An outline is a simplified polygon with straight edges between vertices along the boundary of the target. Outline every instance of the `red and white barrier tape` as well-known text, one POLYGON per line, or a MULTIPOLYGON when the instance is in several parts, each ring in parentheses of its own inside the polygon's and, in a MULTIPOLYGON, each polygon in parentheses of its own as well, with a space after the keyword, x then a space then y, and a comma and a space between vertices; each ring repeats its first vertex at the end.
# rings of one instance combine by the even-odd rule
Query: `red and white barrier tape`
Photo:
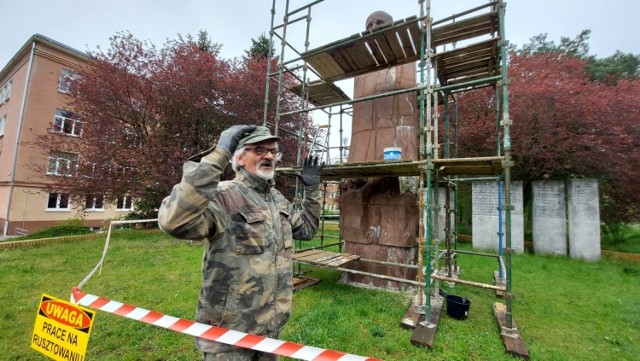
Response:
POLYGON ((75 286, 72 291, 71 302, 84 306, 119 315, 124 317, 143 322, 174 331, 226 344, 250 349, 304 360, 325 361, 363 361, 367 360, 376 361, 376 359, 303 345, 299 344, 236 331, 186 320, 170 316, 157 312, 144 309, 82 292, 75 286))

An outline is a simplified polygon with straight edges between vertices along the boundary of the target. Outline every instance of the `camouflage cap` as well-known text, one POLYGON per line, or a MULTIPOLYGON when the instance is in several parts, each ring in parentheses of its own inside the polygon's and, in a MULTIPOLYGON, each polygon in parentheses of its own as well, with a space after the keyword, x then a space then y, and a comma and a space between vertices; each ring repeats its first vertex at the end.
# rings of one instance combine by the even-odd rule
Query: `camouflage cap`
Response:
POLYGON ((253 144, 264 141, 268 140, 275 141, 280 141, 281 139, 280 137, 272 135, 268 127, 264 126, 258 126, 254 131, 246 136, 239 141, 238 148, 239 148, 248 144, 253 144))

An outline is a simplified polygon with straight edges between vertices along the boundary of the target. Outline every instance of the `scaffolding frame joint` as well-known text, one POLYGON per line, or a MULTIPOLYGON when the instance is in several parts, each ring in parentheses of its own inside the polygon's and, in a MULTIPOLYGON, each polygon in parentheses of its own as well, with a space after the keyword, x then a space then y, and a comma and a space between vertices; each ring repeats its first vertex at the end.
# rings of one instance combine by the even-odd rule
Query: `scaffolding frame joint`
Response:
POLYGON ((503 248, 503 251, 508 254, 515 254, 516 252, 514 248, 503 248))
POLYGON ((506 159, 501 162, 503 168, 512 167, 514 166, 514 162, 510 160, 506 160, 506 159))
POLYGON ((513 120, 510 118, 506 118, 502 120, 501 119, 500 124, 502 126, 509 126, 513 125, 513 120))

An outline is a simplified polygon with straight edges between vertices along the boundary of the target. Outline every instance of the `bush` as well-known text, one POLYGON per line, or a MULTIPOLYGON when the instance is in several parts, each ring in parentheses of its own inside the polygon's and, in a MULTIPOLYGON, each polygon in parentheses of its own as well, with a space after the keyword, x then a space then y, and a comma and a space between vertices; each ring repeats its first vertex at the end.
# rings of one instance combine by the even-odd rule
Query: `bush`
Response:
POLYGON ((631 230, 631 225, 627 223, 615 223, 611 224, 603 224, 601 227, 601 233, 602 241, 606 243, 616 244, 624 241, 625 237, 631 230))
POLYGON ((73 224, 61 224, 55 226, 37 231, 24 236, 13 238, 11 239, 12 241, 19 240, 35 239, 57 237, 76 235, 89 234, 93 232, 87 227, 81 225, 73 224))

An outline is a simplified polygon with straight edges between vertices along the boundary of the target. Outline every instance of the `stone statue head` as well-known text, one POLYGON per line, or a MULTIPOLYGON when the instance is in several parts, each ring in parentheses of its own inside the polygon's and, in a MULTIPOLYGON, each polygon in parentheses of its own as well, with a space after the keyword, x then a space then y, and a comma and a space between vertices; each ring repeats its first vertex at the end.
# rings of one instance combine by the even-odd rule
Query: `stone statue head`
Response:
POLYGON ((376 11, 371 13, 366 20, 365 26, 367 31, 372 31, 382 26, 392 24, 393 20, 392 16, 387 13, 383 11, 376 11))

